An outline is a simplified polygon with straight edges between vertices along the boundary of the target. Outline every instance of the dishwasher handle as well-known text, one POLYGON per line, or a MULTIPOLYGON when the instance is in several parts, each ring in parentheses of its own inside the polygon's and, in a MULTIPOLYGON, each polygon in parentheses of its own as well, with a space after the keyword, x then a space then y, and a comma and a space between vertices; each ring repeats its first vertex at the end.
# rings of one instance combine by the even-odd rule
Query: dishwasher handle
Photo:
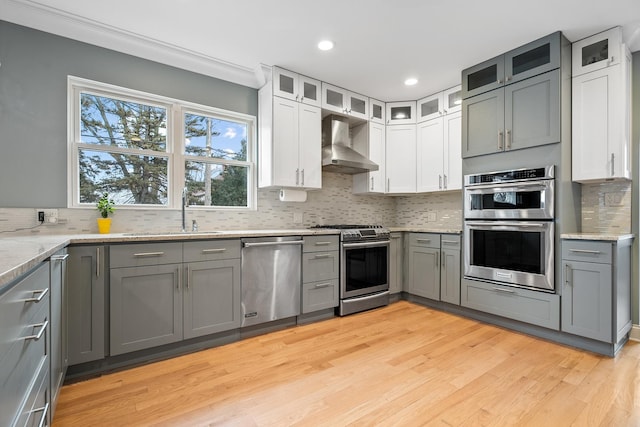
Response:
POLYGON ((277 242, 279 241, 267 242, 245 242, 243 243, 243 247, 247 248, 252 247, 265 247, 285 245, 300 245, 304 244, 304 240, 296 240, 294 241, 283 241, 277 242))

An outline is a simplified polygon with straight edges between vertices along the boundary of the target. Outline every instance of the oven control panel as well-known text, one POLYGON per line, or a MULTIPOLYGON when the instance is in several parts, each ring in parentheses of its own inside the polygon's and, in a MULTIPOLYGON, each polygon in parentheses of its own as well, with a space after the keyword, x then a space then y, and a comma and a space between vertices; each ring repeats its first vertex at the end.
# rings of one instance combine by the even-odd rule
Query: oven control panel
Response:
POLYGON ((390 233, 388 229, 384 228, 370 228, 366 229, 356 229, 342 230, 341 232, 342 240, 346 242, 350 241, 386 240, 390 239, 390 233))

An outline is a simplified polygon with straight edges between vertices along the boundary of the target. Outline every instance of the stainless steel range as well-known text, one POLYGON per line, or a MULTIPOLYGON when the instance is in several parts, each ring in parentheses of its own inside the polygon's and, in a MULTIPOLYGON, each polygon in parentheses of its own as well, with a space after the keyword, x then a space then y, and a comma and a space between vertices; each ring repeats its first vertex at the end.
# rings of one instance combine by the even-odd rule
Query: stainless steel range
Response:
POLYGON ((320 225, 312 228, 340 229, 340 285, 338 314, 341 316, 387 305, 389 301, 389 259, 390 231, 382 226, 372 225, 320 225))

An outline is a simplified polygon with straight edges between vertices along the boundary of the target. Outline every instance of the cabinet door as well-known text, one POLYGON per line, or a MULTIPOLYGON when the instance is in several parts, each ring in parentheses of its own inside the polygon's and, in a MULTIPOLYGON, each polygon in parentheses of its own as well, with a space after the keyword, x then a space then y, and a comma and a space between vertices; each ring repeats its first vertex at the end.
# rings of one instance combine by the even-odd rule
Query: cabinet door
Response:
POLYGON ((298 100, 303 103, 309 105, 320 107, 321 105, 321 82, 303 75, 299 75, 298 88, 298 100))
POLYGON ((462 157, 465 158, 502 151, 504 150, 504 89, 498 89, 474 97, 462 100, 462 157))
POLYGON ((562 330, 569 333, 606 342, 612 342, 612 286, 611 265, 594 263, 571 261, 564 261, 563 266, 563 284, 561 302, 561 318, 562 330))
POLYGON ((385 124, 386 122, 386 116, 385 103, 381 101, 369 98, 369 106, 370 114, 369 118, 370 122, 374 123, 385 124))
POLYGON ((377 171, 369 172, 370 190, 374 193, 385 193, 385 162, 385 151, 386 129, 384 124, 376 123, 369 123, 369 159, 380 166, 377 171))
POLYGON ((386 114, 387 124, 392 125, 416 124, 416 101, 407 101, 405 102, 395 102, 386 104, 386 114))
POLYGON ((439 117, 419 124, 417 126, 416 156, 417 162, 416 172, 417 176, 417 192, 429 192, 438 191, 443 189, 443 122, 443 118, 439 117))
POLYGON ((452 114, 447 114, 444 118, 444 128, 443 151, 444 155, 443 162, 443 186, 445 190, 462 190, 462 158, 461 154, 462 136, 462 116, 460 111, 452 114))
POLYGON ((321 113, 321 109, 310 105, 302 104, 299 107, 299 129, 298 144, 299 160, 298 162, 299 176, 296 180, 298 185, 307 188, 313 188, 320 189, 322 186, 322 168, 321 113))
POLYGON ((302 275, 304 283, 324 281, 338 278, 339 274, 339 251, 328 251, 326 252, 304 252, 302 258, 302 275))
POLYGON ((68 364, 71 365, 103 359, 105 355, 105 250, 104 246, 68 247, 69 256, 68 261, 68 283, 66 296, 67 311, 68 364))
MULTIPOLYGON (((440 299, 445 302, 457 305, 460 304, 461 269, 460 256, 460 247, 452 249, 447 248, 446 243, 447 239, 444 235, 442 238, 441 262, 442 266, 441 277, 440 299)), ((459 246, 459 241, 457 242, 459 246)))
POLYGON ((348 107, 347 105, 348 115, 365 120, 369 120, 369 110, 368 97, 351 92, 347 92, 347 99, 348 107))
POLYGON ((50 324, 51 340, 50 363, 51 361, 50 388, 53 402, 57 401, 58 393, 63 383, 68 364, 67 347, 67 324, 66 301, 67 271, 67 249, 63 249, 50 258, 50 324))
POLYGON ((556 32, 549 35, 512 50, 505 54, 505 84, 519 81, 559 68, 560 62, 561 32, 556 32))
POLYGON ((444 109, 444 114, 450 114, 461 111, 462 95, 461 84, 452 88, 443 91, 442 97, 444 109))
POLYGON ((298 127, 299 115, 299 104, 294 101, 277 97, 273 97, 273 125, 272 170, 273 178, 272 185, 287 187, 294 187, 298 185, 299 181, 299 168, 298 164, 299 160, 298 145, 299 131, 298 127))
POLYGON ((403 235, 399 232, 391 233, 390 248, 390 254, 389 277, 390 277, 389 290, 391 294, 395 294, 401 292, 403 289, 403 235))
POLYGON ((143 267, 114 268, 110 270, 110 352, 111 356, 153 347, 182 340, 182 277, 183 271, 181 263, 143 267))
POLYGON ((240 327, 241 321, 240 259, 229 259, 226 260, 190 263, 185 266, 187 270, 185 284, 183 291, 184 329, 184 338, 186 339, 228 330, 240 327))
POLYGON ((560 142, 560 93, 559 70, 555 70, 505 87, 505 150, 513 150, 553 143, 560 142))
POLYGON ((620 27, 616 27, 575 42, 572 45, 572 76, 575 77, 587 73, 603 69, 612 65, 618 64, 622 58, 621 45, 622 47, 622 31, 620 27))
POLYGON ((417 101, 417 122, 420 123, 437 118, 445 114, 444 109, 445 111, 443 96, 443 92, 438 93, 434 94, 417 101))
POLYGON ((462 71, 462 98, 465 99, 490 91, 503 86, 504 82, 504 55, 493 58, 462 71))
POLYGON ((295 101, 297 100, 299 88, 299 79, 298 74, 287 70, 276 67, 273 67, 273 93, 277 96, 295 101))
POLYGON ((415 160, 416 150, 416 125, 399 125, 397 126, 388 126, 386 129, 387 134, 386 143, 386 159, 385 166, 387 177, 387 193, 410 193, 416 191, 416 164, 415 160))
POLYGON ((431 299, 440 300, 440 250, 432 248, 411 247, 409 251, 409 293, 431 299))
POLYGON ((323 82, 322 85, 322 108, 327 110, 342 114, 347 114, 347 90, 334 86, 328 84, 323 82))

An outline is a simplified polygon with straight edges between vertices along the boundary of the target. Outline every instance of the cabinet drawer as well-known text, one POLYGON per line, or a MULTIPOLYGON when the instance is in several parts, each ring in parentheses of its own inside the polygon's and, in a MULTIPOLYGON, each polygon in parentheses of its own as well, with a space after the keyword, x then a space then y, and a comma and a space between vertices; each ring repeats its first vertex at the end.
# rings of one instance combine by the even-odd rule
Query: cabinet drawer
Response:
POLYGON ((339 270, 339 251, 328 251, 326 252, 319 252, 303 253, 303 262, 302 266, 303 270, 303 283, 338 278, 339 270))
POLYGON ((132 267, 150 265, 177 263, 182 263, 182 243, 150 243, 146 244, 115 245, 110 247, 110 267, 132 267))
POLYGON ((460 250, 461 244, 461 235, 446 234, 442 234, 441 237, 441 247, 443 250, 448 249, 454 249, 460 250))
POLYGON ((409 242, 409 246, 423 247, 440 249, 440 235, 432 233, 410 233, 409 242))
POLYGON ((612 254, 613 252, 611 243, 603 242, 575 240, 563 240, 562 245, 562 259, 570 261, 579 261, 601 263, 612 263, 612 254))
POLYGON ((303 252, 320 252, 337 251, 339 247, 339 239, 337 235, 321 235, 319 236, 304 236, 303 238, 305 242, 303 246, 303 252))
POLYGON ((0 298, 0 364, 2 364, 10 349, 20 337, 25 336, 24 330, 27 324, 38 323, 33 320, 40 310, 49 307, 49 284, 50 280, 49 271, 49 263, 44 263, 12 288, 0 298))
POLYGON ((304 283, 302 289, 302 312, 303 314, 338 306, 338 278, 330 280, 308 283, 304 283))
POLYGON ((461 305, 466 307, 520 321, 552 329, 559 330, 560 314, 559 295, 550 294, 494 284, 463 279, 461 290, 461 305))
POLYGON ((48 426, 50 421, 51 407, 51 397, 49 383, 49 370, 47 364, 43 364, 40 370, 38 377, 29 393, 24 405, 20 411, 16 421, 15 426, 48 426))
POLYGON ((184 242, 183 251, 184 262, 204 261, 240 258, 241 250, 241 245, 240 240, 205 240, 207 241, 188 242, 184 242))
POLYGON ((50 338, 48 321, 49 317, 49 306, 42 306, 33 318, 26 324, 22 325, 19 335, 11 338, 11 344, 0 363, 0 425, 5 426, 10 424, 29 391, 29 387, 42 369, 47 368, 49 364, 47 344, 50 338))

